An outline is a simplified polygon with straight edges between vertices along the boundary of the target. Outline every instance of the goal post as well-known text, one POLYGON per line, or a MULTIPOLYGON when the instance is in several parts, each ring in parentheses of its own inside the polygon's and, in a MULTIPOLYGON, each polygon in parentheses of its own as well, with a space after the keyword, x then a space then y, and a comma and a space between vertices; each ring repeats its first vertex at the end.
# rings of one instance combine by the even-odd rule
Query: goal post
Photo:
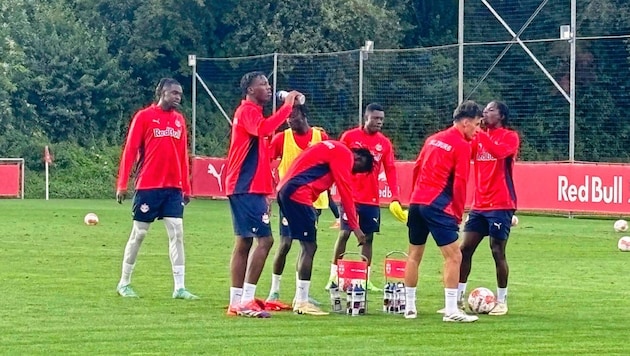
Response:
POLYGON ((0 198, 17 198, 24 199, 24 179, 25 167, 23 158, 0 158, 0 198))

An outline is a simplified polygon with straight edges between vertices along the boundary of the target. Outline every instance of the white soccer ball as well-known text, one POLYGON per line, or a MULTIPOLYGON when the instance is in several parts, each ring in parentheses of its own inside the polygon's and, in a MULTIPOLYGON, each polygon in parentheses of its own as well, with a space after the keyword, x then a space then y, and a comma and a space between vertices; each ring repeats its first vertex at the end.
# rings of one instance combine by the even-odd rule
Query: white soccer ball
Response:
POLYGON ((476 313, 480 314, 484 314, 488 313, 495 307, 496 303, 496 299, 492 291, 484 287, 480 287, 473 290, 469 295, 468 299, 468 303, 470 310, 476 313))
POLYGON ((513 215, 511 225, 514 226, 518 225, 519 221, 518 217, 515 215, 513 215))
POLYGON ((84 219, 84 223, 87 225, 97 225, 99 221, 99 220, 98 216, 94 213, 89 213, 85 215, 84 219))
POLYGON ((618 241, 618 249, 621 251, 626 252, 630 251, 630 237, 628 236, 622 236, 618 241))
POLYGON ((618 232, 624 232, 628 230, 628 222, 625 220, 621 219, 616 221, 615 222, 613 226, 615 231, 618 232))

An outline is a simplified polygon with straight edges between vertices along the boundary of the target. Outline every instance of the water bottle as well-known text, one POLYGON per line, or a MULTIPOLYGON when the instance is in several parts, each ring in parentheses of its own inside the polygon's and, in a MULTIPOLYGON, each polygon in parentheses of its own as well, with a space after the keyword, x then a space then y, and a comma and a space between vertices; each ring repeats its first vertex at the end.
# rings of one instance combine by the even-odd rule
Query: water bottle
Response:
POLYGON ((388 282, 384 285, 383 292, 383 312, 388 312, 391 302, 391 294, 389 293, 389 289, 390 283, 388 282))
POLYGON ((359 315, 365 315, 367 307, 366 292, 363 286, 362 285, 358 285, 359 291, 358 289, 357 297, 359 304, 359 312, 358 310, 359 315))
POLYGON ((330 295, 331 307, 332 312, 338 313, 342 311, 342 305, 341 298, 338 286, 334 283, 331 283, 331 285, 329 291, 330 295))
POLYGON ((398 313, 404 313, 406 309, 406 293, 405 286, 403 282, 399 282, 396 286, 396 292, 397 292, 399 296, 398 303, 398 313))
MULTIPOLYGON (((280 100, 284 101, 287 96, 288 96, 289 92, 282 90, 276 93, 277 98, 280 100)), ((304 95, 298 95, 300 96, 296 97, 296 102, 300 104, 300 105, 304 105, 306 100, 304 95)))
POLYGON ((351 314, 352 316, 356 316, 360 315, 361 305, 361 300, 362 298, 364 303, 365 299, 365 295, 358 283, 351 288, 351 295, 352 307, 351 314))
POLYGON ((354 287, 351 283, 347 288, 346 293, 346 314, 351 315, 352 315, 353 303, 353 293, 354 287))

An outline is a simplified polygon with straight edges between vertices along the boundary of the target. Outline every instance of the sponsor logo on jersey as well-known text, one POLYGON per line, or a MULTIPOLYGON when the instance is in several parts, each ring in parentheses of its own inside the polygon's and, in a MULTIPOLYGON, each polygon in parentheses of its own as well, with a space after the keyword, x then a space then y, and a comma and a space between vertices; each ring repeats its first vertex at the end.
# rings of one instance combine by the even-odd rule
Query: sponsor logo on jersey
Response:
POLYGON ((153 129, 154 137, 158 138, 165 137, 172 137, 178 139, 182 138, 181 137, 181 133, 182 133, 181 129, 177 130, 170 127, 165 128, 167 129, 162 130, 158 128, 153 129))

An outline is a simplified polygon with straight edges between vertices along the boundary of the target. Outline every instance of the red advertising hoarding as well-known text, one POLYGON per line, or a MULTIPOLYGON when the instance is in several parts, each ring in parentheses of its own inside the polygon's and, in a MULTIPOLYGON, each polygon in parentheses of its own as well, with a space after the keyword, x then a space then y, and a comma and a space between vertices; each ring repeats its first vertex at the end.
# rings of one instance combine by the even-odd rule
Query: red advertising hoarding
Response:
MULTIPOLYGON (((630 213, 630 165, 586 163, 528 163, 524 162, 515 164, 515 186, 518 198, 518 206, 519 210, 588 212, 616 214, 630 213)), ((225 158, 195 157, 192 166, 192 190, 194 196, 221 198, 225 197, 225 172, 226 162, 225 158)), ((401 203, 406 206, 412 189, 412 176, 413 162, 400 161, 396 162, 401 193, 401 203)), ((391 201, 391 190, 386 181, 385 175, 382 171, 379 177, 381 202, 385 204, 391 201)), ((471 205, 475 179, 470 176, 467 193, 467 206, 471 205)), ((333 186, 333 196, 337 195, 333 186)))
POLYGON ((0 164, 0 196, 11 197, 20 197, 20 170, 21 168, 19 164, 0 164))

